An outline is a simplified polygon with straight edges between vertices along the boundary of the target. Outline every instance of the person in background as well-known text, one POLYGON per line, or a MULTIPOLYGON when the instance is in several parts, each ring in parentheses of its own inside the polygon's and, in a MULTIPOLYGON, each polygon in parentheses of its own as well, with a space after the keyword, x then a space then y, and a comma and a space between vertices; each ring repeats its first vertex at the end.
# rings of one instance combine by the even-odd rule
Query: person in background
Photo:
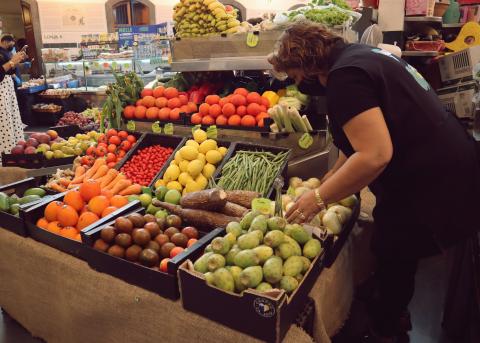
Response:
POLYGON ((411 66, 386 50, 359 44, 349 44, 320 25, 307 22, 299 22, 286 29, 280 38, 278 48, 269 60, 276 72, 283 72, 296 81, 301 92, 312 95, 326 93, 328 115, 335 144, 341 152, 334 167, 323 179, 320 187, 301 196, 286 214, 288 221, 296 223, 308 222, 328 205, 360 191, 368 186, 376 197, 376 206, 373 213, 375 224, 372 248, 377 258, 377 296, 369 301, 371 325, 368 335, 362 339, 371 342, 392 343, 404 338, 411 327, 408 305, 413 296, 418 263, 421 258, 438 254, 475 237, 480 228, 478 217, 480 186, 480 154, 476 150, 475 143, 456 118, 444 109, 431 85, 411 66))
POLYGON ((22 51, 12 55, 11 53, 15 43, 12 35, 5 35, 0 38, 0 138, 0 152, 9 153, 12 147, 20 140, 24 140, 24 124, 22 123, 14 87, 14 82, 12 76, 15 74, 17 66, 27 58, 27 55, 22 51))

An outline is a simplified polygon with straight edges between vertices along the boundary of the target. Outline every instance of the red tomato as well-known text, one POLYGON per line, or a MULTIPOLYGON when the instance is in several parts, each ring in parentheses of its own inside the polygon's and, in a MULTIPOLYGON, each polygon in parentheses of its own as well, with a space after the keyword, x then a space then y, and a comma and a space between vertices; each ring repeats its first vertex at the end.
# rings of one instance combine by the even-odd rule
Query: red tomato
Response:
POLYGON ((96 152, 97 157, 102 157, 107 153, 107 149, 105 147, 101 146, 99 147, 97 147, 96 152))
POLYGON ((128 136, 128 132, 121 130, 123 131, 119 131, 118 134, 118 138, 119 136, 122 140, 127 138, 128 136))
POLYGON ((136 142, 136 138, 132 135, 128 135, 127 138, 128 141, 132 144, 134 144, 136 142))
POLYGON ((111 138, 110 137, 118 135, 118 134, 117 130, 113 129, 109 129, 107 132, 107 138, 111 138))
POLYGON ((132 144, 127 140, 126 140, 122 142, 121 141, 120 148, 124 151, 129 151, 131 147, 132 144))
POLYGON ((110 143, 108 144, 120 145, 121 141, 120 137, 116 136, 111 136, 108 141, 110 143))

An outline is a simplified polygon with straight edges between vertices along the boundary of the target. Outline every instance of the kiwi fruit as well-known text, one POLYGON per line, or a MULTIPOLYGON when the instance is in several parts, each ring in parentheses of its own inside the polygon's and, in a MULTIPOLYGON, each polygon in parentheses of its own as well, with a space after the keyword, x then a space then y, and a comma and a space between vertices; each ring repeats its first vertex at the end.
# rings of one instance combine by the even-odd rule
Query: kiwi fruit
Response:
POLYGON ((177 215, 168 215, 166 218, 166 222, 167 226, 172 227, 180 227, 182 223, 182 222, 181 218, 177 215))
POLYGON ((141 246, 144 246, 148 244, 149 241, 150 243, 151 237, 151 236, 148 230, 144 229, 137 229, 133 235, 133 239, 135 243, 141 246))
POLYGON ((156 236, 154 240, 158 243, 160 247, 164 245, 166 243, 170 242, 169 236, 168 236, 165 234, 160 234, 156 236))
POLYGON ((154 215, 150 214, 146 214, 142 217, 144 217, 145 222, 156 222, 156 217, 154 215))
POLYGON ((115 220, 114 226, 117 231, 117 232, 131 234, 133 229, 133 223, 128 219, 124 217, 120 217, 115 220))
POLYGON ((161 230, 157 222, 149 222, 144 225, 144 229, 146 229, 150 234, 152 238, 154 238, 159 234, 161 230))
POLYGON ((166 225, 166 219, 164 218, 156 218, 156 222, 159 226, 160 230, 164 230, 167 226, 166 225))
POLYGON ((164 233, 170 238, 168 239, 171 239, 173 235, 180 232, 177 228, 173 227, 169 227, 164 233))
POLYGON ((123 258, 124 258, 125 254, 125 249, 122 247, 118 245, 112 245, 108 250, 108 254, 109 254, 116 257, 123 258))
POLYGON ((154 250, 150 249, 145 249, 143 250, 142 250, 139 256, 139 259, 140 263, 148 267, 152 267, 159 264, 159 255, 154 250))
POLYGON ((125 233, 119 233, 115 238, 115 243, 120 246, 124 248, 127 248, 131 246, 132 244, 132 238, 129 234, 125 233))
POLYGON ((112 243, 114 240, 116 235, 116 231, 114 227, 110 226, 105 226, 101 231, 100 236, 103 241, 107 243, 112 243))
POLYGON ((142 250, 142 246, 141 248, 140 246, 135 244, 135 245, 130 246, 126 251, 125 254, 125 258, 130 261, 137 261, 142 250))
POLYGON ((196 228, 189 226, 182 229, 181 233, 182 233, 188 237, 189 239, 193 238, 198 239, 198 231, 196 228))
POLYGON ((187 247, 188 239, 188 238, 185 234, 181 233, 175 233, 171 238, 171 242, 177 246, 185 248, 187 247))
POLYGON ((146 246, 145 248, 147 249, 151 249, 157 252, 158 253, 160 253, 160 245, 155 241, 150 241, 146 246))
POLYGON ((170 256, 170 252, 175 246, 173 243, 169 242, 167 242, 161 246, 160 253, 163 258, 169 258, 170 256))
POLYGON ((141 228, 145 225, 145 221, 144 216, 138 213, 131 213, 127 218, 132 222, 134 227, 137 228, 141 228))
POLYGON ((100 251, 105 252, 109 249, 109 245, 102 239, 97 239, 94 244, 93 247, 95 249, 100 251))

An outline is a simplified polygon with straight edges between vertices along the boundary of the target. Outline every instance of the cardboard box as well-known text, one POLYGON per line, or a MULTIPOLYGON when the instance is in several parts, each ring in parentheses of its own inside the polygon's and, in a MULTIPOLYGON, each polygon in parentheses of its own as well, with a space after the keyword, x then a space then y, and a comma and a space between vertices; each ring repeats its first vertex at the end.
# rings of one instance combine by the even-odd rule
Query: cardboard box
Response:
POLYGON ((435 0, 406 0, 405 7, 405 12, 407 16, 433 16, 435 4, 435 0))
MULTIPOLYGON (((298 288, 290 296, 283 290, 273 290, 266 293, 262 293, 252 289, 245 290, 242 294, 227 292, 207 284, 204 275, 194 270, 192 261, 188 260, 181 265, 178 272, 180 285, 180 290, 183 307, 188 310, 264 341, 273 342, 280 342, 284 337, 290 326, 305 307, 308 301, 308 295, 323 268, 323 260, 324 252, 313 260, 310 268, 306 273, 298 288)), ((331 236, 325 235, 322 239, 326 247, 323 252, 329 248, 331 236)), ((224 236, 226 230, 222 230, 215 236, 224 236)), ((203 246, 204 249, 211 241, 206 241, 203 246)))
POLYGON ((472 80, 474 73, 474 69, 477 64, 480 63, 480 46, 474 46, 467 49, 444 56, 439 59, 439 67, 442 81, 445 86, 450 84, 472 80))
POLYGON ((472 81, 452 86, 439 89, 437 91, 438 96, 440 101, 444 106, 448 110, 457 115, 458 118, 473 118, 475 106, 474 107, 473 98, 477 90, 477 86, 475 81, 472 81))
POLYGON ((247 33, 237 34, 238 35, 219 36, 200 38, 186 38, 178 39, 172 42, 172 61, 177 62, 182 60, 197 59, 204 59, 228 57, 241 57, 266 56, 273 52, 276 43, 283 31, 279 30, 256 32, 259 38, 257 46, 253 47, 249 47, 246 42, 247 40, 247 33))

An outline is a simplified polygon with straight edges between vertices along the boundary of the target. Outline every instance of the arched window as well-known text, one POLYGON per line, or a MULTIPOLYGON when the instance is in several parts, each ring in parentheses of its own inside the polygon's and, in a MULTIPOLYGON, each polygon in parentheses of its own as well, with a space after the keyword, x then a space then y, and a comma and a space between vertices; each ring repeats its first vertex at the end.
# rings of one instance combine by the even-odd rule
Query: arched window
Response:
POLYGON ((107 23, 110 31, 115 31, 117 28, 132 25, 149 25, 155 23, 155 8, 152 2, 148 0, 108 0, 106 3, 107 23))
POLYGON ((246 8, 239 2, 235 0, 219 0, 220 2, 226 6, 230 6, 237 10, 237 19, 242 22, 242 21, 246 20, 246 8))

